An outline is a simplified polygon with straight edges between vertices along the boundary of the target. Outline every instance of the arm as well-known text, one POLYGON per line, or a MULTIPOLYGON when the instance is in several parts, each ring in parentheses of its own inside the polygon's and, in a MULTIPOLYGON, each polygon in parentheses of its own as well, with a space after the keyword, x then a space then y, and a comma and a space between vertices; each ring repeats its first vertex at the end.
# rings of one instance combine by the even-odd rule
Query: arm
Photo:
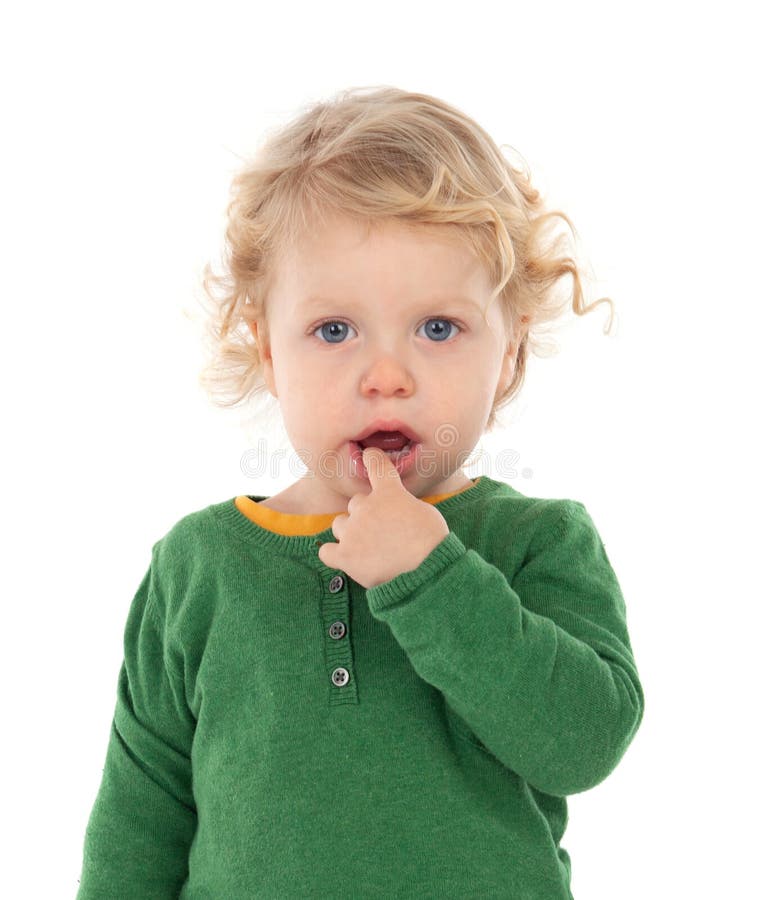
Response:
POLYGON ((419 567, 366 591, 372 615, 387 622, 420 677, 442 691, 450 708, 462 718, 485 749, 539 790, 559 796, 585 791, 601 782, 615 768, 638 729, 643 714, 644 699, 626 629, 624 599, 601 540, 583 504, 565 500, 544 515, 530 543, 524 562, 510 584, 502 572, 450 533, 419 567))
POLYGON ((119 673, 116 708, 109 737, 102 781, 89 820, 85 838, 83 864, 77 900, 122 896, 136 898, 176 898, 187 876, 188 855, 197 820, 192 791, 190 750, 195 722, 185 702, 181 684, 174 671, 173 660, 166 649, 164 627, 155 597, 151 564, 131 604, 124 635, 125 656, 119 673))

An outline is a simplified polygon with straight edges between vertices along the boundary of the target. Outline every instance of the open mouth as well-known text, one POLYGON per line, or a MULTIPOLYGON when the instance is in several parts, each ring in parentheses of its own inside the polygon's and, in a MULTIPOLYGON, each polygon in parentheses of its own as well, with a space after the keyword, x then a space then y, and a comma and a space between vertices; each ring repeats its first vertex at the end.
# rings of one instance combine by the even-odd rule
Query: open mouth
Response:
POLYGON ((362 453, 367 447, 378 447, 393 461, 407 456, 416 442, 409 439, 402 435, 374 440, 368 437, 362 441, 353 441, 362 453))
POLYGON ((358 477, 368 477, 364 464, 363 457, 364 450, 370 447, 376 447, 388 456, 401 475, 415 464, 423 440, 411 427, 400 420, 382 418, 373 421, 349 441, 350 453, 358 477))
POLYGON ((374 440, 374 435, 359 441, 351 440, 349 444, 351 457, 354 465, 354 470, 358 477, 367 479, 368 475, 364 465, 363 452, 368 446, 376 446, 388 456, 399 472, 401 474, 411 468, 415 462, 420 442, 409 439, 402 435, 401 439, 385 440, 374 440))
POLYGON ((363 452, 367 447, 376 447, 388 455, 393 462, 408 456, 412 448, 417 442, 400 430, 388 431, 379 430, 352 442, 363 452))

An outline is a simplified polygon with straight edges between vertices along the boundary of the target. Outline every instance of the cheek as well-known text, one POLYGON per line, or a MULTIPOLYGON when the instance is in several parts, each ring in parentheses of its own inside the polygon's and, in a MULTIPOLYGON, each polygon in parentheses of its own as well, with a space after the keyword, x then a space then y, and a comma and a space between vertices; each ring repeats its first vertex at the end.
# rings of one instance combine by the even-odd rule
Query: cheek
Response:
POLYGON ((472 403, 476 402, 481 403, 487 395, 495 390, 497 382, 498 373, 489 368, 482 368, 478 365, 460 366, 443 374, 439 381, 440 391, 449 386, 457 396, 466 398, 472 403))
POLYGON ((308 399, 316 389, 317 380, 309 376, 307 370, 303 370, 303 362, 302 358, 286 354, 277 353, 274 358, 274 377, 280 401, 288 409, 297 406, 303 407, 308 399))

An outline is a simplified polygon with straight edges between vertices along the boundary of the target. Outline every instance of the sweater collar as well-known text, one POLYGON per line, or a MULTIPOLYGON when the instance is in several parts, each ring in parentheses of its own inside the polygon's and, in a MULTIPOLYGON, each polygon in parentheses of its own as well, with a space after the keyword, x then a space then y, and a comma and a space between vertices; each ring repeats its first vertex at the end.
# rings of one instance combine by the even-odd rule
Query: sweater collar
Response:
MULTIPOLYGON (((283 555, 305 558, 311 555, 317 559, 320 568, 326 568, 318 558, 318 548, 322 543, 335 542, 331 520, 341 513, 336 513, 330 517, 321 515, 308 517, 309 521, 330 519, 330 525, 314 534, 286 535, 269 530, 249 518, 239 507, 240 497, 235 497, 227 501, 211 506, 211 510, 221 523, 251 545, 268 548, 283 555)), ((448 518, 467 504, 488 495, 497 489, 498 483, 482 474, 471 486, 450 495, 438 495, 445 498, 432 503, 448 518)), ((253 502, 268 499, 264 496, 246 495, 247 501, 253 502)), ((280 517, 287 514, 273 513, 280 517)))

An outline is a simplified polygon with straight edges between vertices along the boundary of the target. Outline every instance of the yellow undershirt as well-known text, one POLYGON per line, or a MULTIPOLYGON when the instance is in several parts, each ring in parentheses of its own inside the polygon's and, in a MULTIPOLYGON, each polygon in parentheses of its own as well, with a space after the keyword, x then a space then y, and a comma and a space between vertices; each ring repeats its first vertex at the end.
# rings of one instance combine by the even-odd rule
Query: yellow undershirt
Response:
MULTIPOLYGON (((235 504, 239 511, 254 523, 272 532, 289 536, 306 536, 316 534, 330 527, 334 519, 343 513, 338 512, 327 514, 291 514, 278 512, 260 504, 244 494, 235 498, 235 504)), ((479 479, 474 479, 471 484, 457 491, 418 498, 433 505, 445 499, 470 488, 476 484, 479 479)))

